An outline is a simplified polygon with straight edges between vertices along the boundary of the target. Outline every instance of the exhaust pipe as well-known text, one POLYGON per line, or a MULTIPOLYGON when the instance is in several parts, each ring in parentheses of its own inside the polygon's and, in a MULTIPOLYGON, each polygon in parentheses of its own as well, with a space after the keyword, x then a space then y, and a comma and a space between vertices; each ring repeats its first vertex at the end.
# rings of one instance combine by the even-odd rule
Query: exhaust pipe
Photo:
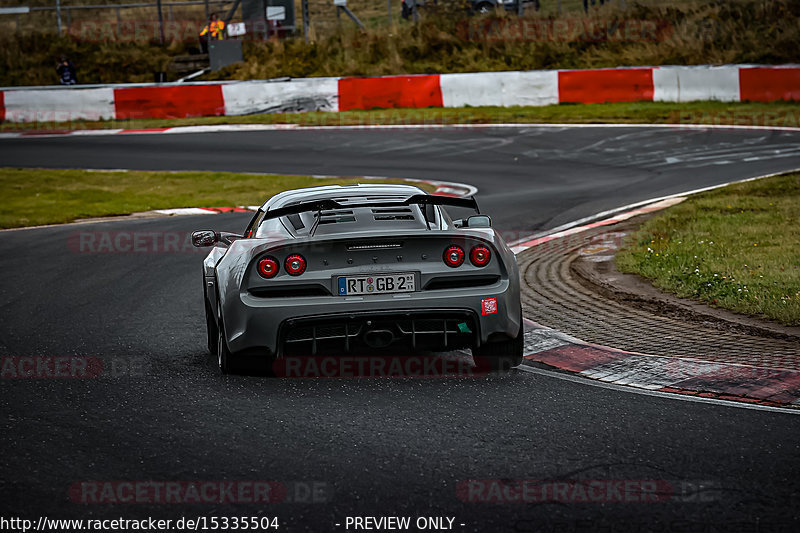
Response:
POLYGON ((364 335, 364 341, 370 348, 383 348, 390 345, 394 340, 394 335, 391 330, 381 329, 368 330, 364 335))

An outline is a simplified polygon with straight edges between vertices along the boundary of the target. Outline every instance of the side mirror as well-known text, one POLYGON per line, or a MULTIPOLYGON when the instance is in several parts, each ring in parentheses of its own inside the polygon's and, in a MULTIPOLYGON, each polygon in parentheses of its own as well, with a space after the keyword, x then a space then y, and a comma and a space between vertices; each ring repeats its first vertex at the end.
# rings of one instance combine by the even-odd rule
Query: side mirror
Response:
POLYGON ((464 227, 475 228, 492 228, 492 221, 490 216, 486 215, 475 215, 468 217, 465 221, 464 227))
POLYGON ((191 238, 193 246, 198 247, 207 247, 215 245, 219 241, 218 234, 211 230, 200 230, 192 232, 191 238))
POLYGON ((235 241, 244 238, 242 235, 232 233, 228 232, 218 232, 218 241, 224 244, 229 245, 235 241))
POLYGON ((220 243, 227 245, 232 244, 235 240, 242 239, 244 236, 228 232, 215 232, 211 230, 199 230, 192 233, 192 244, 196 247, 208 247, 220 243))

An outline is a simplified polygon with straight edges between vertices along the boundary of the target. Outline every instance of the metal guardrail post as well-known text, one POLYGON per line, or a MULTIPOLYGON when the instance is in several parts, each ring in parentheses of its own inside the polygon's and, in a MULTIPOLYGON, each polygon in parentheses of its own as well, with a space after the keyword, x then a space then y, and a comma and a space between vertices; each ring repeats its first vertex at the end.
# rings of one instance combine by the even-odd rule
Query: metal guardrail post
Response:
POLYGON ((309 15, 308 0, 302 0, 301 5, 302 19, 304 34, 305 43, 309 43, 309 28, 310 24, 309 19, 310 19, 309 15))
POLYGON ((56 0, 57 27, 59 36, 62 35, 62 26, 61 9, 61 5, 60 0, 56 0))
POLYGON ((162 7, 161 0, 157 0, 157 8, 158 12, 159 28, 160 44, 164 45, 165 38, 164 34, 163 19, 162 7))
MULTIPOLYGON (((265 15, 267 32, 266 36, 268 41, 270 40, 271 28, 271 24, 268 15, 269 8, 271 7, 271 1, 269 0, 265 0, 265 15)), ((276 28, 276 32, 277 34, 277 30, 276 28)))

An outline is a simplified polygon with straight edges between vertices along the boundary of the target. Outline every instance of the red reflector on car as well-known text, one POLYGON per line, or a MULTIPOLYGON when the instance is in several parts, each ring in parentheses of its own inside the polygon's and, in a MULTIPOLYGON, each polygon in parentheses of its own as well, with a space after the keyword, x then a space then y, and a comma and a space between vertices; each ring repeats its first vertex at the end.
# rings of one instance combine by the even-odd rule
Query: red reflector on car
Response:
POLYGON ((451 267, 458 267, 464 262, 465 254, 464 250, 460 246, 452 245, 445 250, 443 258, 446 264, 451 267))
POLYGON ((306 261, 302 255, 296 254, 292 254, 286 258, 285 263, 285 268, 287 272, 291 275, 296 276, 301 275, 305 271, 306 267, 306 261))
POLYGON ((470 259, 473 265, 478 267, 482 267, 486 265, 490 262, 491 258, 491 252, 489 248, 485 246, 477 246, 472 248, 470 255, 470 259))
POLYGON ((279 264, 276 259, 271 257, 261 259, 258 263, 257 268, 259 273, 262 277, 269 278, 273 277, 278 274, 279 268, 279 264))

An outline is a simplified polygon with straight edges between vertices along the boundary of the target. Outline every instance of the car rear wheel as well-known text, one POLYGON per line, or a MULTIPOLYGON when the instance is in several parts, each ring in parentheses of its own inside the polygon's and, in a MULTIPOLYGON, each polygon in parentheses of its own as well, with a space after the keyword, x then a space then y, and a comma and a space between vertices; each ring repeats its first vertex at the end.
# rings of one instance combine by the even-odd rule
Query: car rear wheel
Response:
POLYGON ((472 352, 476 367, 482 370, 488 370, 494 372, 506 372, 522 363, 524 350, 524 325, 521 320, 519 333, 515 338, 504 341, 484 344, 478 348, 473 348, 472 352))
MULTIPOLYGON (((275 356, 263 357, 265 356, 254 357, 252 353, 248 354, 243 352, 231 352, 227 344, 224 322, 221 312, 221 308, 218 302, 217 306, 218 328, 215 324, 213 328, 216 335, 213 342, 214 348, 213 354, 217 356, 217 361, 221 374, 255 374, 267 377, 274 377, 273 363, 275 362, 275 356)), ((211 329, 209 329, 209 336, 211 335, 211 329)), ((211 338, 209 337, 209 344, 211 344, 211 338)))
POLYGON ((207 331, 207 346, 208 350, 211 355, 217 355, 218 341, 219 332, 213 313, 211 306, 207 299, 205 301, 205 311, 207 331))
POLYGON ((219 368, 222 374, 229 374, 234 373, 240 370, 238 363, 238 359, 228 348, 224 326, 220 307, 218 303, 217 308, 218 317, 217 340, 217 346, 216 351, 219 368))

